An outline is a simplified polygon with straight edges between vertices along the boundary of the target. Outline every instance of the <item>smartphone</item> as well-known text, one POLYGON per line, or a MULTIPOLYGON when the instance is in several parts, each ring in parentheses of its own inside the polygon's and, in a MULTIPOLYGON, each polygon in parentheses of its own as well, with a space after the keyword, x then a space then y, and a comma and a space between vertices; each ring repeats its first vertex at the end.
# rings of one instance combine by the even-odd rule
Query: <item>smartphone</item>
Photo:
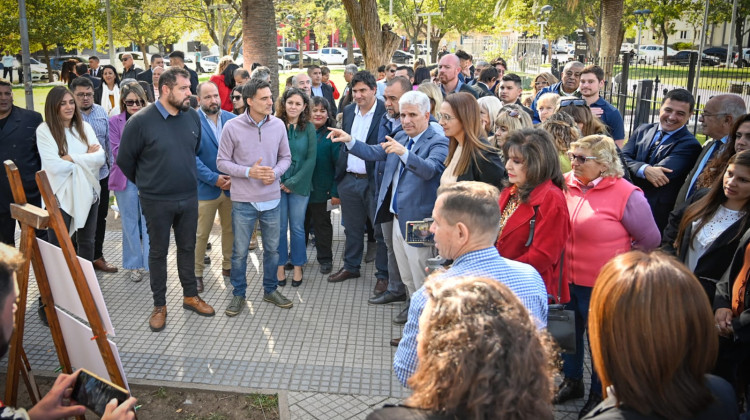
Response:
POLYGON ((406 243, 413 244, 427 245, 429 246, 434 245, 434 236, 430 230, 431 225, 433 222, 433 218, 427 218, 421 221, 406 221, 406 228, 407 233, 406 238, 406 243))
POLYGON ((130 396, 128 391, 106 380, 101 378, 89 371, 82 369, 78 376, 71 395, 71 399, 88 408, 100 417, 104 414, 106 405, 113 399, 117 399, 119 405, 126 401, 130 396))

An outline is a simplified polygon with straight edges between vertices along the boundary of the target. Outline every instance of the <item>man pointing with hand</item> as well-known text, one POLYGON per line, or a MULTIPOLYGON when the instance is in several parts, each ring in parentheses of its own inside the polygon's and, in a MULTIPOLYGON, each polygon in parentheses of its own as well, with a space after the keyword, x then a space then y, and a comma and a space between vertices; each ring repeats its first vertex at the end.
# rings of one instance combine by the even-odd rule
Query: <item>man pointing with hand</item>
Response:
POLYGON ((263 249, 263 276, 264 300, 281 308, 290 308, 294 305, 277 290, 278 284, 276 273, 279 258, 278 247, 280 232, 280 176, 290 167, 291 159, 286 127, 283 122, 272 115, 273 97, 269 82, 253 79, 243 86, 242 96, 248 107, 245 113, 227 122, 222 132, 217 157, 217 169, 231 177, 230 195, 232 202, 232 225, 234 236, 232 251, 230 280, 233 287, 233 297, 225 312, 230 317, 238 315, 246 304, 245 298, 247 286, 247 263, 248 249, 256 220, 260 221, 263 249))

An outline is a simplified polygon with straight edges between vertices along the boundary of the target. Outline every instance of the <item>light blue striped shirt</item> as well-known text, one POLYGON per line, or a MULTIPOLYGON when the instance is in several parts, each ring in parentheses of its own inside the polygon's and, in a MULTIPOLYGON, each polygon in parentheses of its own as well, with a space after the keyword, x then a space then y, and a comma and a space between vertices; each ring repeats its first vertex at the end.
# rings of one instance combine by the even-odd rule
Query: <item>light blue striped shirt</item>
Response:
MULTIPOLYGON (((439 281, 446 278, 468 276, 478 276, 487 277, 500 281, 513 291, 529 312, 539 329, 546 328, 548 311, 546 287, 539 273, 530 265, 514 261, 501 257, 495 247, 489 247, 484 249, 466 253, 455 260, 452 266, 441 275, 431 281, 439 281)), ((427 298, 423 286, 412 295, 409 309, 408 320, 404 328, 403 334, 394 358, 393 368, 402 385, 407 386, 406 381, 416 370, 418 362, 417 355, 417 337, 419 330, 419 319, 426 304, 427 298)))
POLYGON ((111 160, 111 152, 109 140, 109 117, 103 107, 95 103, 88 114, 81 110, 81 115, 84 121, 90 124, 96 134, 98 141, 105 153, 105 164, 99 169, 99 180, 106 178, 109 174, 109 168, 111 160))

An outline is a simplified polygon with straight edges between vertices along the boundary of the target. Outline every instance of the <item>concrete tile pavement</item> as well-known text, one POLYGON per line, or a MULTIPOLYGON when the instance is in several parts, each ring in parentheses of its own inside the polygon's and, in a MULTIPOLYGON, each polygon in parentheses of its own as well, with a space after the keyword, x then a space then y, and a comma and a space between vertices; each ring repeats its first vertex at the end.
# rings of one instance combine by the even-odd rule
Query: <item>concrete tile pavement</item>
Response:
MULTIPOLYGON (((204 272, 205 292, 200 296, 215 308, 217 315, 208 319, 181 308, 182 293, 176 269, 174 239, 168 256, 167 328, 159 333, 150 332, 147 321, 153 305, 148 279, 138 283, 130 282, 123 271, 111 274, 97 272, 117 335, 113 340, 117 343, 128 379, 139 382, 165 381, 174 385, 220 386, 224 388, 278 390, 288 397, 288 411, 293 419, 362 419, 375 408, 387 403, 395 404, 409 395, 392 373, 391 364, 395 349, 389 345, 389 339, 400 336, 401 328, 390 321, 402 309, 401 305, 372 306, 366 303, 375 283, 374 263, 362 264, 361 278, 332 284, 319 272, 314 247, 309 246, 303 286, 280 288, 281 292, 295 303, 291 310, 281 309, 262 301, 261 249, 249 252, 247 305, 239 316, 228 318, 223 313, 231 298, 231 284, 221 274, 220 232, 217 225, 210 239, 214 247, 209 252, 212 262, 204 272)), ((37 287, 33 279, 30 283, 24 345, 34 371, 54 371, 59 364, 48 329, 41 324, 36 314, 37 287)), ((121 266, 121 232, 111 229, 105 236, 104 256, 112 265, 121 266)), ((339 215, 334 211, 334 273, 340 266, 344 243, 343 229, 339 225, 339 215)), ((577 418, 577 412, 585 401, 580 400, 559 407, 558 419, 577 418)))

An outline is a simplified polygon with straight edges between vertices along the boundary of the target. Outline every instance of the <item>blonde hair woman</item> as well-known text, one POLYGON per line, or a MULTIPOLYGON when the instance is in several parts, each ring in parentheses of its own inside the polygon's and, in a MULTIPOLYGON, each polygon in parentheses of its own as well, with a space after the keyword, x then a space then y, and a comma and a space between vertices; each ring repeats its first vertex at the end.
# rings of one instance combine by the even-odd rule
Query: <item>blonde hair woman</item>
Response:
POLYGON ((503 106, 502 102, 495 96, 486 96, 478 99, 478 103, 480 107, 480 116, 482 125, 486 136, 490 138, 495 135, 496 127, 495 122, 499 113, 503 106))

